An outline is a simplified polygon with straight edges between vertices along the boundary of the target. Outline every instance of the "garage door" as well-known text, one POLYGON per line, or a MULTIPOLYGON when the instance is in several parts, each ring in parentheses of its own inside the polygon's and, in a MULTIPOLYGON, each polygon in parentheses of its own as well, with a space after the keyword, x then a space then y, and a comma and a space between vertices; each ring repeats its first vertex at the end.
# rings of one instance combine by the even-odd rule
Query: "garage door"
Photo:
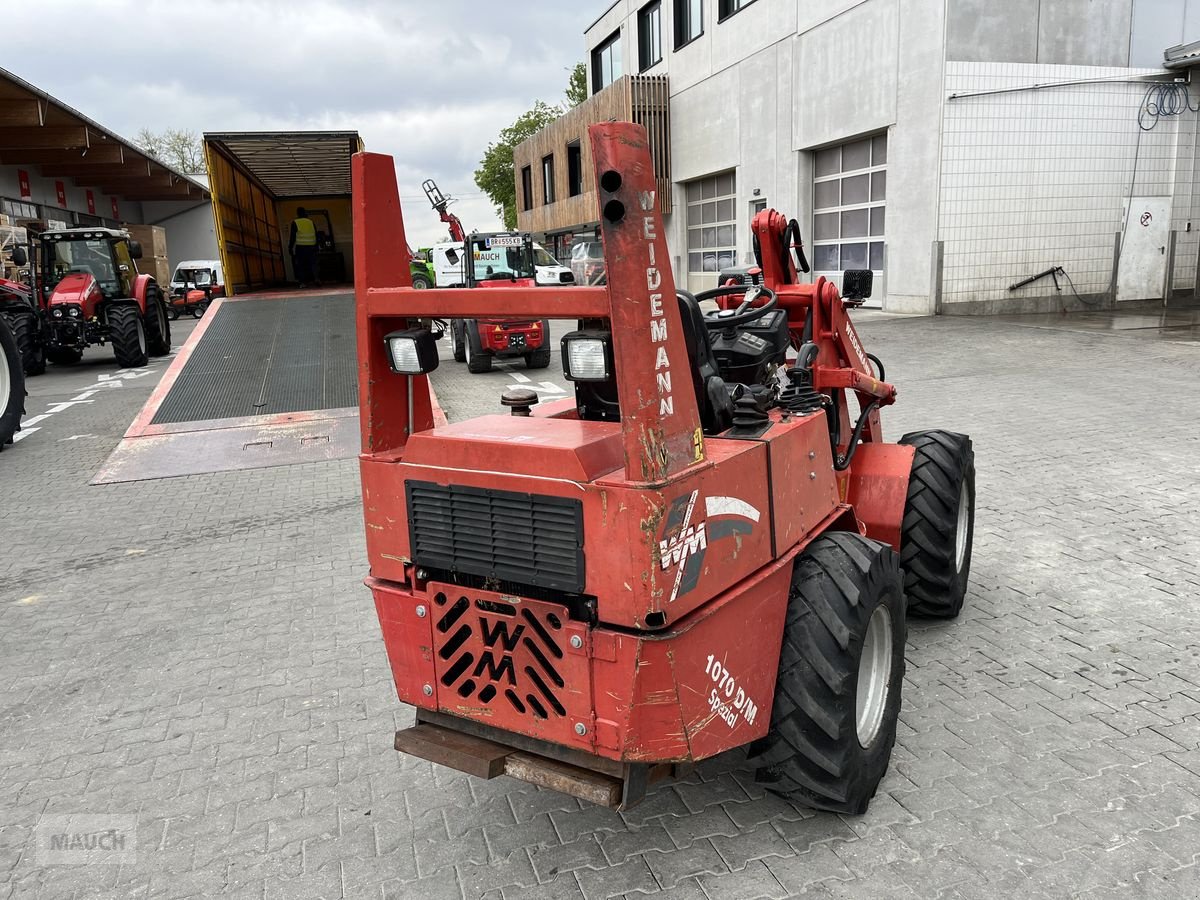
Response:
POLYGON ((875 293, 868 305, 881 306, 886 243, 886 187, 887 139, 885 133, 876 136, 816 151, 814 159, 814 184, 813 259, 814 277, 821 274, 841 286, 841 272, 852 269, 872 269, 875 273, 875 293))

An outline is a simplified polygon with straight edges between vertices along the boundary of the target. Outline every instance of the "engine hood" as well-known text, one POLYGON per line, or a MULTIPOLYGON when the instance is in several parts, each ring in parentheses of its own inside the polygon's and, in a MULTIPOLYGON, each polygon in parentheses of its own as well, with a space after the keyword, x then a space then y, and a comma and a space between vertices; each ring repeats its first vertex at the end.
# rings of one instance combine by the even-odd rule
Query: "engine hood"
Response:
POLYGON ((85 273, 70 273, 63 277, 54 288, 48 302, 51 306, 61 304, 78 304, 82 305, 95 293, 99 293, 96 281, 92 275, 85 273))

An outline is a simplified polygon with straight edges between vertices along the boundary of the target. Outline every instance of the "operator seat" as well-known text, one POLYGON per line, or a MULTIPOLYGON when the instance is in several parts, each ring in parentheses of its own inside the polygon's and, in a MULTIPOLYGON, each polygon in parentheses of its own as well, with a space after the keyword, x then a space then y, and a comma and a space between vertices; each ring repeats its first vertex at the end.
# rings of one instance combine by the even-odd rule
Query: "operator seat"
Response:
POLYGON ((703 430, 704 434, 711 436, 725 431, 732 426, 733 406, 730 390, 720 375, 717 361, 713 353, 709 335, 700 303, 690 294, 677 292, 681 322, 703 430))

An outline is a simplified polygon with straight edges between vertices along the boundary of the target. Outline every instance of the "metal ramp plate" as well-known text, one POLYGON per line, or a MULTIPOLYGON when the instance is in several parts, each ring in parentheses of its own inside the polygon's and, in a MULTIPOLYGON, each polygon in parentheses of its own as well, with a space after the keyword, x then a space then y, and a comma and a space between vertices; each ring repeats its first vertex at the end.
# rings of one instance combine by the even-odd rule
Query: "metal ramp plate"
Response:
POLYGON ((253 295, 216 301, 181 350, 136 420, 91 482, 101 484, 350 458, 359 450, 354 304, 353 293, 310 293, 302 295, 253 295))

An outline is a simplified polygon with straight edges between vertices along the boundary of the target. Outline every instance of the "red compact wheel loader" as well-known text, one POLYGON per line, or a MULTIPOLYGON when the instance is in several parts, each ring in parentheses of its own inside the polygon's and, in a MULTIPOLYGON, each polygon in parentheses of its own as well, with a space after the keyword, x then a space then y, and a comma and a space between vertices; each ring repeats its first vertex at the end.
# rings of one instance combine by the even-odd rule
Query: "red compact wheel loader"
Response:
POLYGON ((770 209, 752 220, 760 283, 726 286, 695 296, 674 288, 645 130, 628 122, 590 127, 608 284, 566 290, 507 288, 411 290, 393 162, 386 155, 358 154, 353 163, 363 498, 372 590, 399 699, 416 707, 416 724, 395 734, 396 749, 485 778, 504 774, 618 809, 635 804, 654 780, 731 749, 744 748, 760 782, 801 804, 852 814, 863 813, 885 772, 896 736, 908 613, 951 618, 961 610, 970 566, 974 500, 973 446, 966 436, 934 430, 884 442, 879 411, 897 399, 880 363, 866 353, 846 311, 869 294, 870 273, 846 273, 843 295, 824 278, 802 285, 798 271, 807 269, 796 225, 770 209), (579 328, 562 339, 563 374, 574 383, 575 398, 539 406, 530 392, 510 388, 496 414, 435 427, 427 378, 439 360, 435 343, 447 320, 485 317, 498 309, 511 316, 577 319, 579 328))

